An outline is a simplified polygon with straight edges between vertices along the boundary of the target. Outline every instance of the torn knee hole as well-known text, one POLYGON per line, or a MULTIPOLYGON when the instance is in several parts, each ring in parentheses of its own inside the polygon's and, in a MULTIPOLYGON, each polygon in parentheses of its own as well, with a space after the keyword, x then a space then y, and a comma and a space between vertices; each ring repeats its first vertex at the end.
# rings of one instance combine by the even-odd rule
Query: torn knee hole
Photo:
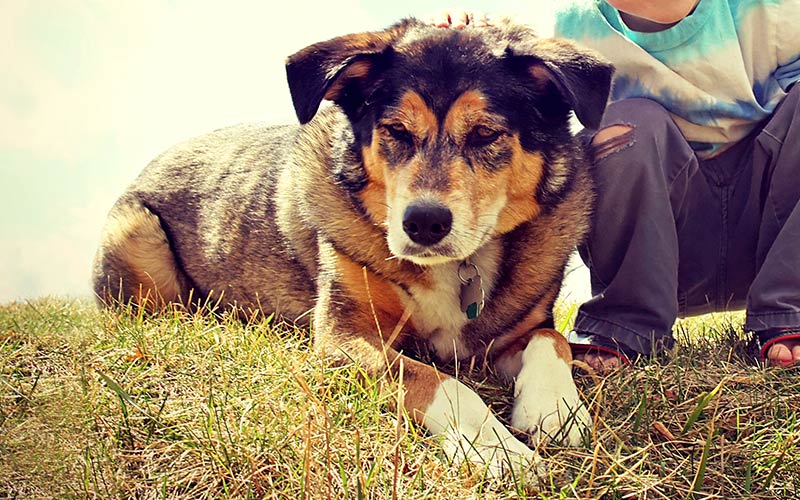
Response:
POLYGON ((634 141, 633 140, 634 127, 630 125, 618 125, 611 125, 598 131, 592 139, 592 143, 595 159, 601 159, 611 154, 616 153, 632 145, 634 141))
POLYGON ((594 146, 599 146, 610 140, 617 139, 623 136, 628 136, 632 135, 633 127, 629 125, 611 125, 598 131, 594 136, 592 142, 594 146))

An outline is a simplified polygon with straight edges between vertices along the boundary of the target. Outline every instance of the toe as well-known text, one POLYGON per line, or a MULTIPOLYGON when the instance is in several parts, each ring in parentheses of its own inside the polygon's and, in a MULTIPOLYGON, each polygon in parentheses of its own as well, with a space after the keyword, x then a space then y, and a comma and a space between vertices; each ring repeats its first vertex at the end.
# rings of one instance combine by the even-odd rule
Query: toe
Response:
MULTIPOLYGON (((783 342, 777 342, 770 347, 767 357, 770 363, 782 366, 790 366, 796 361, 800 360, 800 357, 794 358, 792 349, 783 342)), ((794 348, 800 347, 800 345, 795 345, 794 348)))
POLYGON ((586 353, 583 358, 583 361, 595 370, 598 374, 605 374, 620 368, 620 358, 614 355, 600 352, 594 352, 592 353, 586 353))
POLYGON ((604 373, 616 370, 621 367, 621 361, 619 357, 614 355, 608 354, 600 355, 604 373))

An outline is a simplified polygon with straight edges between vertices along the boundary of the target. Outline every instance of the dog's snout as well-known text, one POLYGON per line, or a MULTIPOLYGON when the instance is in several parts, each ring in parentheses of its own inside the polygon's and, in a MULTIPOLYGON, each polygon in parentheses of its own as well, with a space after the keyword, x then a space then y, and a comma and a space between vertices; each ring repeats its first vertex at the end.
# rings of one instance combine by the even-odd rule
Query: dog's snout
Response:
POLYGON ((409 205, 404 212, 403 221, 403 229, 412 241, 420 245, 429 246, 439 242, 450 232, 452 224, 452 213, 448 208, 439 204, 429 203, 419 203, 409 205))

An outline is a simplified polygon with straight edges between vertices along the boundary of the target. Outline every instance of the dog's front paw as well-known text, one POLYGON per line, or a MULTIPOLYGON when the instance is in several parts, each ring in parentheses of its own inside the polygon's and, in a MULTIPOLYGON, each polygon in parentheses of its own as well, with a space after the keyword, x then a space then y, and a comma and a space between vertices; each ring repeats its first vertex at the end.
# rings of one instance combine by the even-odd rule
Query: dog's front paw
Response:
POLYGON ((582 443, 583 437, 591 426, 591 418, 577 391, 568 361, 557 355, 552 339, 545 337, 534 337, 529 343, 523 354, 523 364, 515 383, 515 400, 512 416, 512 425, 519 430, 529 433, 534 443, 538 443, 543 439, 548 439, 556 443, 577 446, 582 443))
POLYGON ((456 429, 452 427, 446 431, 443 444, 443 449, 448 458, 456 465, 468 464, 485 473, 486 477, 495 479, 500 478, 508 474, 513 474, 518 477, 525 476, 542 475, 545 471, 539 454, 517 439, 492 416, 480 429, 466 428, 456 429))
POLYGON ((499 478, 512 471, 517 477, 543 473, 543 469, 540 458, 537 453, 515 437, 511 433, 493 414, 477 394, 456 380, 449 378, 441 382, 433 399, 425 414, 423 422, 431 433, 442 438, 443 450, 449 459, 456 465, 468 464, 491 478, 499 478))
POLYGON ((537 443, 544 439, 548 439, 556 443, 577 446, 582 443, 583 437, 591 426, 591 419, 585 406, 578 396, 574 385, 571 391, 558 392, 538 391, 529 397, 520 397, 516 399, 512 415, 512 425, 516 428, 529 434, 533 442, 537 443))

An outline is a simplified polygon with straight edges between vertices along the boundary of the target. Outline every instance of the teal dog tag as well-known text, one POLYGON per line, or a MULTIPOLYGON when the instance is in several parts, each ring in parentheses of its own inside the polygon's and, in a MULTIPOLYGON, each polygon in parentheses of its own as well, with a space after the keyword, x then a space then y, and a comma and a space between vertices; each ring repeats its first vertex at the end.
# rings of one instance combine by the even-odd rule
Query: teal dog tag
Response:
POLYGON ((461 310, 466 313, 467 319, 476 319, 480 314, 484 306, 484 292, 482 286, 480 275, 476 274, 472 277, 467 279, 462 282, 460 296, 461 310))
POLYGON ((478 303, 473 303, 468 306, 468 307, 466 311, 467 318, 470 319, 475 319, 479 314, 479 312, 478 303))

